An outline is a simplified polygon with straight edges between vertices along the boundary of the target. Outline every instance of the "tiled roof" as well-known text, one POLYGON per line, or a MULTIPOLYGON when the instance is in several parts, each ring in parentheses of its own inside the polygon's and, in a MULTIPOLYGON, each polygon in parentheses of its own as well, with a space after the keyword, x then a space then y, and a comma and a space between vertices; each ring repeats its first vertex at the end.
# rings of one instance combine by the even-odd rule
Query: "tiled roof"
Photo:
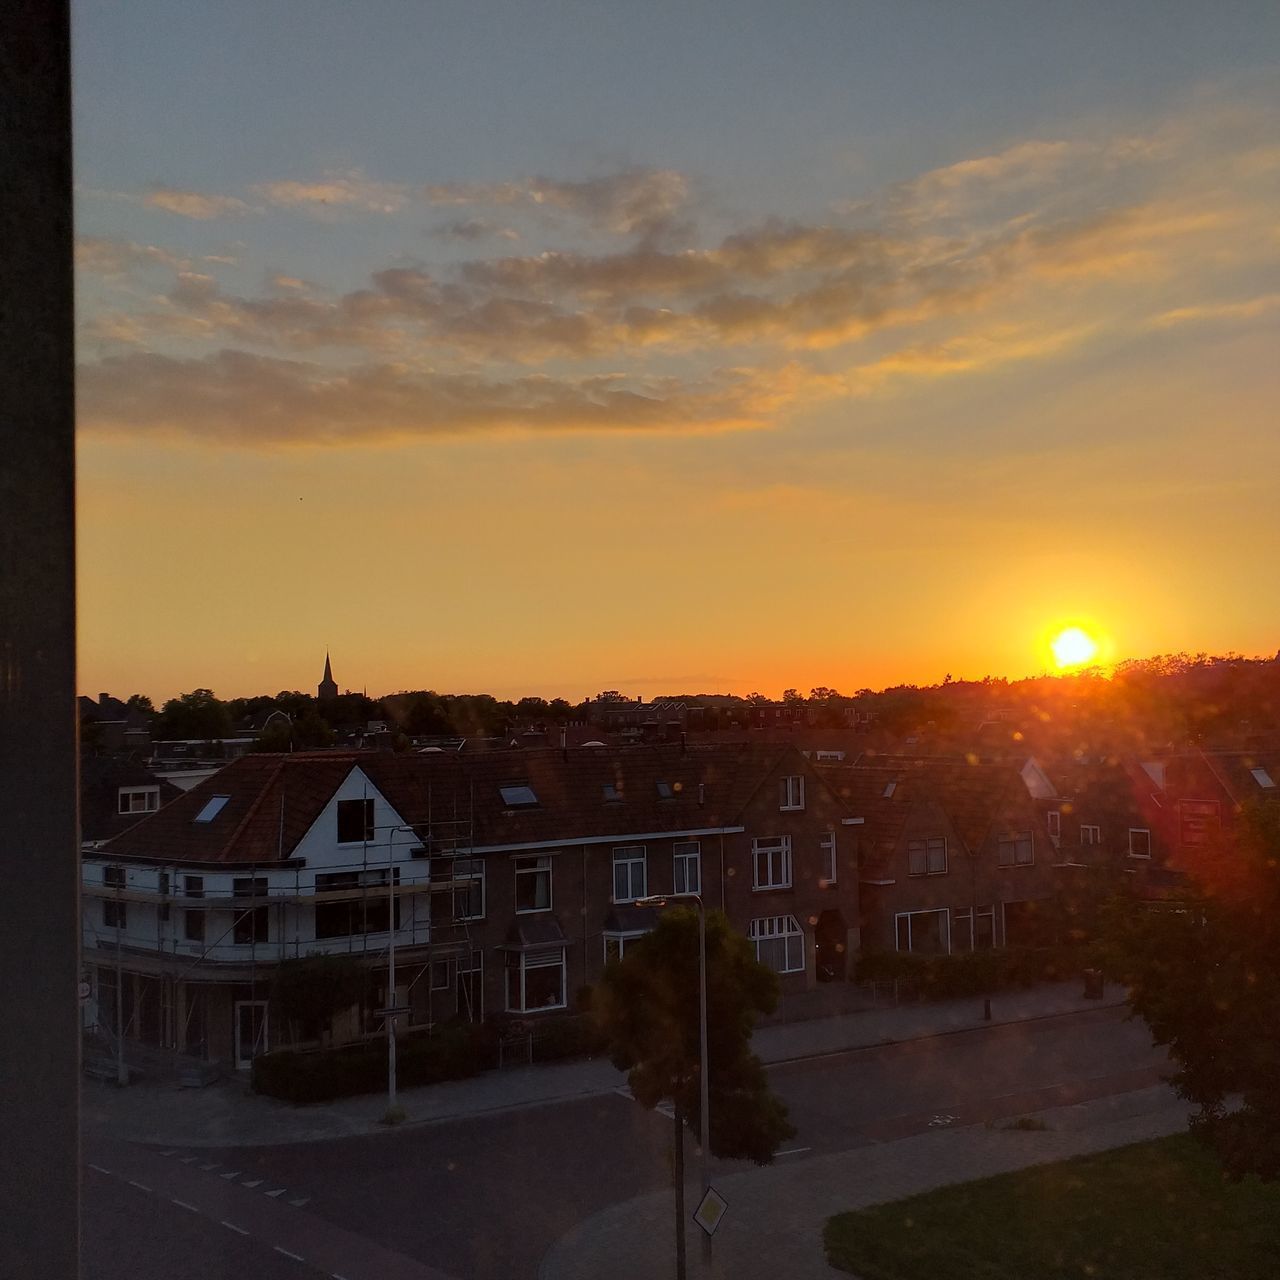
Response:
POLYGON ((182 795, 181 790, 170 782, 160 779, 140 764, 126 759, 90 756, 81 759, 79 769, 81 838, 87 841, 100 841, 116 836, 138 823, 144 814, 119 814, 119 790, 123 787, 158 787, 162 806, 182 795))
POLYGON ((195 862, 268 863, 289 856, 354 766, 359 766, 405 821, 436 848, 484 848, 731 827, 773 768, 790 756, 797 772, 810 771, 802 756, 787 746, 736 743, 711 746, 585 747, 463 753, 402 754, 344 751, 244 756, 112 842, 109 850, 120 855, 195 862), (500 787, 529 786, 537 802, 527 807, 505 801, 500 787), (210 823, 194 822, 212 796, 227 796, 226 803, 210 823))

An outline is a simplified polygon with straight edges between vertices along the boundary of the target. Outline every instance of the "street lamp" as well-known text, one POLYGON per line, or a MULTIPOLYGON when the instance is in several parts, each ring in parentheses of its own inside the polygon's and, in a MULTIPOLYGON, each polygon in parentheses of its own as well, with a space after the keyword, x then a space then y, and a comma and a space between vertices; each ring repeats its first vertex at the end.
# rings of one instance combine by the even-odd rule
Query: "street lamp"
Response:
MULTIPOLYGON (((702 1195, 705 1199, 710 1184, 709 1177, 710 1148, 709 1139, 709 1080, 706 951, 706 911, 701 895, 696 893, 676 893, 669 895, 653 895, 636 899, 635 906, 660 910, 671 902, 693 902, 697 907, 699 923, 699 996, 700 1050, 700 1168, 702 1195)), ((702 1252, 704 1267, 709 1273, 711 1263, 711 1237, 704 1230, 702 1252)))
POLYGON ((388 963, 387 1010, 385 1017, 388 1047, 388 1122, 397 1102, 397 1065, 395 1015, 396 985, 395 952, 397 926, 395 908, 395 888, 394 837, 398 832, 414 833, 414 828, 406 826, 393 826, 388 829, 388 963))

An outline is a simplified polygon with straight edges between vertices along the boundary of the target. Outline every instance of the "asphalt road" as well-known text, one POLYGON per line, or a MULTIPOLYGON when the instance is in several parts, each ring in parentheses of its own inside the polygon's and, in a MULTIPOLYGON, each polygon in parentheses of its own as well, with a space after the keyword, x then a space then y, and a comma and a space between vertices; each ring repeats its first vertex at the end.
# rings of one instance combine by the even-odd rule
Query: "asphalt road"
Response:
MULTIPOLYGON (((287 1196, 305 1202, 295 1211, 466 1280, 518 1280, 534 1276, 545 1249, 577 1223, 610 1204, 668 1185, 672 1121, 620 1096, 609 1096, 332 1142, 199 1153, 211 1179, 227 1168, 289 1188, 287 1196)), ((771 1068, 770 1083, 787 1104, 797 1132, 778 1159, 794 1160, 907 1135, 933 1125, 971 1123, 1146 1086, 1166 1063, 1142 1025, 1124 1022, 1124 1009, 1103 1010, 856 1051, 771 1068)), ((225 1274, 160 1267, 156 1246, 139 1238, 137 1263, 126 1268, 127 1238, 108 1269, 84 1273, 94 1280, 137 1280, 225 1274)), ((99 1189, 92 1181, 86 1184, 86 1241, 99 1189)), ((198 1232, 205 1244, 206 1228, 182 1218, 163 1229, 198 1232)), ((238 1274, 277 1275, 254 1267, 238 1274)), ((149 1220, 136 1233, 144 1238, 151 1229, 149 1220)), ((243 1247, 218 1237, 221 1246, 243 1247)))

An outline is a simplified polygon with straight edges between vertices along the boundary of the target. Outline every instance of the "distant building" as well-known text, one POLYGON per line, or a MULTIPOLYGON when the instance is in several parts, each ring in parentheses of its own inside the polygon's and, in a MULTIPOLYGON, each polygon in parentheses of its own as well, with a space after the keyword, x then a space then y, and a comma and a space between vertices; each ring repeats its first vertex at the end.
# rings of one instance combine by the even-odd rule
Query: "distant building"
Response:
POLYGON ((338 697, 338 687, 332 676, 329 652, 327 651, 323 677, 318 687, 318 700, 322 703, 330 702, 338 697))

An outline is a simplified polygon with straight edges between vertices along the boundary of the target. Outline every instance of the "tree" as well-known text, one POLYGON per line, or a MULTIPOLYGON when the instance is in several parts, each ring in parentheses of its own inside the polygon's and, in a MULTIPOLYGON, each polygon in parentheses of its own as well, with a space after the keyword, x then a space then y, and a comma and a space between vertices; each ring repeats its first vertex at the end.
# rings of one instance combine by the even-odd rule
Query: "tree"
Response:
POLYGON ((1112 977, 1129 984, 1131 1009, 1148 1023, 1156 1043, 1167 1046, 1179 1069, 1171 1080, 1180 1095, 1200 1107, 1191 1130, 1216 1151, 1228 1176, 1237 1179, 1251 1173, 1265 1180, 1280 1180, 1280 1043, 1275 1032, 1280 1023, 1280 807, 1273 803, 1242 811, 1233 840, 1205 863, 1194 894, 1176 904, 1115 905, 1104 943, 1104 965, 1112 977), (1230 1111, 1226 1100, 1238 1094, 1243 1105, 1230 1111))
POLYGON ((289 1026, 293 1041, 322 1039, 333 1017, 359 1003, 365 994, 368 983, 368 970, 353 956, 314 953, 304 958, 282 961, 273 979, 269 997, 272 1014, 289 1026))
POLYGON ((166 701, 155 726, 155 736, 162 739, 210 740, 229 736, 231 731, 231 717, 225 704, 218 700, 211 690, 200 688, 166 701))
MULTIPOLYGON (((593 1013, 608 1043, 611 1060, 618 1069, 627 1071, 633 1097, 648 1109, 667 1099, 673 1103, 677 1117, 698 1133, 700 1118, 699 932, 697 914, 679 906, 664 913, 650 933, 628 946, 624 960, 607 966, 593 1003, 593 1013)), ((723 912, 710 912, 706 924, 709 1056, 710 1148, 716 1156, 770 1164, 780 1144, 794 1134, 783 1103, 770 1092, 762 1063, 749 1047, 755 1015, 773 1012, 779 995, 777 975, 757 961, 747 940, 732 930, 723 912)))
POLYGON ((151 698, 144 694, 136 693, 127 698, 126 705, 129 709, 149 715, 155 715, 155 709, 151 698))

